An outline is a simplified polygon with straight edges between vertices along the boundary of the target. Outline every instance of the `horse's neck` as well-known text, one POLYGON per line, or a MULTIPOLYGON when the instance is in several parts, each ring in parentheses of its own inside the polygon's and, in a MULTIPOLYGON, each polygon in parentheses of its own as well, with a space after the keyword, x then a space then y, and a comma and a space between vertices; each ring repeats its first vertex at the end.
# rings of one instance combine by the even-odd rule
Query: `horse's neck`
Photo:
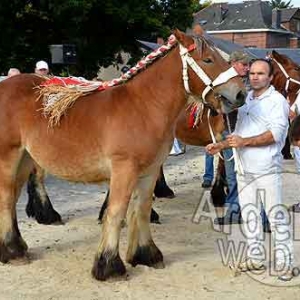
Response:
POLYGON ((180 112, 186 104, 187 99, 182 80, 182 62, 178 50, 178 46, 170 51, 166 56, 161 58, 148 68, 140 73, 132 82, 131 86, 135 93, 140 92, 146 97, 142 100, 149 113, 156 109, 170 119, 170 122, 177 118, 180 112))
POLYGON ((284 75, 277 65, 276 63, 274 66, 274 74, 272 82, 271 82, 275 89, 281 93, 283 93, 285 90, 286 79, 284 75))

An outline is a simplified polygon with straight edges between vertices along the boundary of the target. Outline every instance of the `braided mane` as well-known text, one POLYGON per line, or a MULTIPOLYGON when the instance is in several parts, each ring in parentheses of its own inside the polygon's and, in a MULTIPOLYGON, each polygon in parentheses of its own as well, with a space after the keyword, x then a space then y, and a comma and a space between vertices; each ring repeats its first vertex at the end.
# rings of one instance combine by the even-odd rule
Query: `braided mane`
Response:
POLYGON ((126 72, 119 77, 110 81, 101 82, 89 81, 82 78, 70 77, 65 78, 59 77, 53 77, 45 81, 38 87, 39 91, 38 99, 43 99, 43 107, 42 109, 44 113, 49 119, 49 126, 51 127, 59 124, 60 119, 67 109, 71 107, 78 98, 89 94, 94 91, 102 91, 114 86, 116 86, 126 82, 155 61, 160 57, 169 52, 177 43, 175 36, 171 35, 168 40, 167 44, 160 47, 149 54, 126 72))

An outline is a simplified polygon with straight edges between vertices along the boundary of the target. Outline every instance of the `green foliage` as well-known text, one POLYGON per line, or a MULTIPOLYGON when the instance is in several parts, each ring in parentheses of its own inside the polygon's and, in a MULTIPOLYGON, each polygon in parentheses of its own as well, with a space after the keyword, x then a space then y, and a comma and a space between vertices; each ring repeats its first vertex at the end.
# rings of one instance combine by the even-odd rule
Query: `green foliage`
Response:
MULTIPOLYGON (((115 59, 115 54, 122 50, 131 52, 133 59, 141 56, 136 39, 142 39, 155 42, 158 36, 167 37, 172 29, 176 27, 183 30, 190 26, 195 6, 195 0, 171 0, 165 1, 149 0, 23 0, 0 0, 0 25, 1 29, 0 42, 0 69, 4 74, 11 67, 17 67, 23 72, 33 72, 36 61, 43 59, 50 62, 51 58, 48 45, 55 44, 75 44, 77 49, 77 64, 67 67, 68 71, 74 75, 86 76, 88 78, 94 77, 99 67, 111 64, 115 59)), ((66 66, 57 65, 52 67, 53 74, 58 74, 66 72, 66 66)))
POLYGON ((289 1, 275 0, 271 0, 270 3, 270 4, 272 8, 273 9, 277 8, 280 9, 291 8, 294 6, 292 5, 291 4, 291 0, 289 1))
POLYGON ((206 0, 202 3, 201 3, 202 1, 197 0, 193 0, 191 6, 193 14, 194 13, 195 13, 208 6, 211 5, 211 1, 210 0, 206 0))

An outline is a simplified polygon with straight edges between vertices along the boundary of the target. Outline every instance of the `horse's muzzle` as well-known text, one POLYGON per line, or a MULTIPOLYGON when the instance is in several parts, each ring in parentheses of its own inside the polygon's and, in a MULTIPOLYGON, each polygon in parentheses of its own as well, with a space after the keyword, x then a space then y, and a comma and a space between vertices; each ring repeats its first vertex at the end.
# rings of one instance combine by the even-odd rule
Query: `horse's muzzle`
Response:
POLYGON ((241 91, 238 91, 234 99, 227 97, 223 94, 219 95, 221 96, 221 109, 223 113, 229 113, 234 110, 243 105, 244 105, 246 97, 246 92, 243 90, 239 90, 241 91))

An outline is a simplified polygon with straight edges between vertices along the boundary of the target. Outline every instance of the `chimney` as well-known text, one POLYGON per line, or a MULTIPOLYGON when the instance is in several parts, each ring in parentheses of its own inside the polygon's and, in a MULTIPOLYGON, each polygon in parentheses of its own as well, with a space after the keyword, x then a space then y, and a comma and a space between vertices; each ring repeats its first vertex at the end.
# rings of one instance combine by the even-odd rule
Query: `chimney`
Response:
POLYGON ((299 48, 298 47, 298 38, 296 37, 291 37, 290 39, 290 43, 289 47, 293 49, 299 48))
POLYGON ((216 3, 215 16, 215 23, 221 23, 225 18, 228 11, 228 4, 223 0, 220 2, 222 3, 216 3))
POLYGON ((157 37, 157 42, 156 43, 161 46, 162 45, 164 45, 164 39, 161 37, 157 37))
POLYGON ((280 29, 281 27, 281 10, 276 8, 272 12, 272 27, 276 29, 280 29))

